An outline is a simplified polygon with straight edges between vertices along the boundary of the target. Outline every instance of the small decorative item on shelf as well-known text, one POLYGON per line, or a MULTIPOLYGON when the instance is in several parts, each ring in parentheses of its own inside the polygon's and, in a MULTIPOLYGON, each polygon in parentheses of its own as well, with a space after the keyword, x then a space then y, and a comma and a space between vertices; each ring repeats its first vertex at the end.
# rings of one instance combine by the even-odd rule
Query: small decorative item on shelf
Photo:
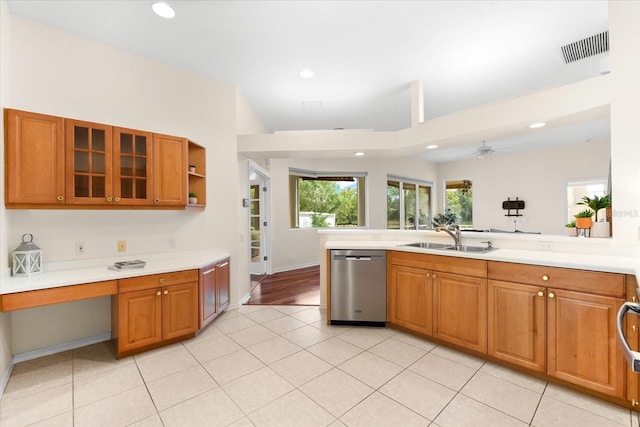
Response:
POLYGON ((566 229, 566 232, 567 236, 573 236, 573 237, 577 236, 576 222, 574 221, 571 222, 565 225, 566 229))
POLYGON ((12 255, 12 276, 28 276, 41 273, 42 271, 42 250, 33 243, 33 238, 32 234, 24 234, 22 237, 22 243, 14 251, 12 255), (28 241, 24 238, 28 236, 28 241))
POLYGON ((189 165, 188 169, 190 173, 194 173, 196 172, 196 168, 195 165, 189 165))
POLYGON ((189 204, 196 204, 198 203, 197 194, 194 192, 189 192, 189 204))
POLYGON ((576 218, 576 229, 590 229, 592 224, 592 217, 594 213, 591 209, 586 209, 573 216, 576 218))
POLYGON ((611 195, 606 194, 602 198, 596 195, 592 198, 586 196, 582 197, 582 201, 577 203, 579 205, 585 205, 590 207, 595 213, 595 221, 591 226, 591 237, 610 237, 610 228, 609 224, 606 220, 606 218, 602 218, 598 219, 598 212, 603 209, 609 208, 611 205, 611 195))

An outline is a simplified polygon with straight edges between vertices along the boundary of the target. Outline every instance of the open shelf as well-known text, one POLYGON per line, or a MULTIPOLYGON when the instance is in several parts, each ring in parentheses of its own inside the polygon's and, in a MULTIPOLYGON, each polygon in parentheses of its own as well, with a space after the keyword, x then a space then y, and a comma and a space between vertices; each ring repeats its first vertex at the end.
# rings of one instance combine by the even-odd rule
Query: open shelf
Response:
POLYGON ((188 193, 194 192, 197 194, 198 204, 187 204, 188 207, 206 207, 206 152, 205 148, 191 141, 188 141, 188 158, 189 170, 192 166, 195 167, 195 172, 188 171, 188 193))

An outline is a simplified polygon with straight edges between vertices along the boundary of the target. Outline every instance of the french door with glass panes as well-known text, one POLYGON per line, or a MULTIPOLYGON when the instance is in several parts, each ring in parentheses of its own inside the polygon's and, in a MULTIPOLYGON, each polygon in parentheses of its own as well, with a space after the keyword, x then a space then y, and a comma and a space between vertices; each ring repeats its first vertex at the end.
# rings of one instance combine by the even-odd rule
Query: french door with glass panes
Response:
POLYGON ((259 174, 252 173, 250 184, 250 203, 249 207, 250 213, 250 273, 256 275, 263 275, 267 273, 267 263, 268 257, 267 253, 268 233, 268 228, 266 198, 268 187, 267 180, 259 174))

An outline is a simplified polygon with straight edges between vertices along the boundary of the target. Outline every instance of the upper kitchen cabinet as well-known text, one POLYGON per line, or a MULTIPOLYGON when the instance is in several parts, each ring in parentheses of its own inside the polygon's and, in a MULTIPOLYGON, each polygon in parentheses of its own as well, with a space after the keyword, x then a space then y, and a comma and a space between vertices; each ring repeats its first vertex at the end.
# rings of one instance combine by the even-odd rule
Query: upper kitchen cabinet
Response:
POLYGON ((8 208, 21 208, 35 204, 63 205, 65 201, 65 194, 64 127, 64 118, 7 109, 5 115, 5 203, 8 208))
POLYGON ((112 204, 112 126, 67 119, 65 123, 66 169, 66 204, 96 205, 112 204))
POLYGON ((184 138, 165 135, 153 134, 154 178, 154 206, 180 206, 184 207, 187 203, 188 141, 184 138))
POLYGON ((198 202, 192 206, 204 206, 206 202, 206 164, 204 148, 183 138, 89 122, 28 112, 5 109, 5 204, 7 208, 25 209, 80 208, 108 209, 112 208, 171 209, 185 209, 189 192, 197 193, 198 202))
POLYGON ((195 194, 197 199, 197 203, 190 203, 186 206, 197 206, 204 207, 206 204, 206 169, 205 148, 191 141, 188 141, 188 161, 189 165, 188 180, 188 187, 189 195, 195 194))
POLYGON ((129 205, 151 205, 153 201, 153 189, 152 134, 148 132, 119 128, 114 128, 113 134, 114 148, 114 174, 113 185, 114 203, 129 205))

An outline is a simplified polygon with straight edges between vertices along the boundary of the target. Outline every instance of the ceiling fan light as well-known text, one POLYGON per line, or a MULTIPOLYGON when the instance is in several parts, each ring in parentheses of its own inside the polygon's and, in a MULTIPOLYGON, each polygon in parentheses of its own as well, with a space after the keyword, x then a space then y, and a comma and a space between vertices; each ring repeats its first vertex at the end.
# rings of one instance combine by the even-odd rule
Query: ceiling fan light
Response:
POLYGON ((175 17, 175 12, 173 8, 166 3, 164 2, 155 2, 152 6, 152 10, 159 16, 168 19, 175 17))

